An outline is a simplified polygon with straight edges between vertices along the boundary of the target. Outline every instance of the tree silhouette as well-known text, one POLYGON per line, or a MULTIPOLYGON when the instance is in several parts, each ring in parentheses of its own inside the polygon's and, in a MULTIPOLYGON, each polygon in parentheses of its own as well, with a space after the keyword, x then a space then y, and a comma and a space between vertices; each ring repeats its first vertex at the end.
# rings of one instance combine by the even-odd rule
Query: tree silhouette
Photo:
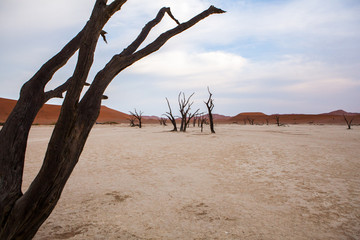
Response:
POLYGON ((344 114, 343 116, 345 121, 347 125, 348 129, 351 129, 352 122, 354 118, 348 119, 344 114))
POLYGON ((213 118, 212 113, 212 111, 214 107, 212 96, 212 94, 209 89, 209 88, 208 86, 209 97, 207 102, 204 103, 206 104, 208 111, 209 121, 211 133, 215 133, 214 126, 213 118))
POLYGON ((134 127, 135 126, 139 126, 137 127, 142 128, 142 116, 143 112, 141 111, 137 112, 136 108, 135 110, 134 108, 134 112, 130 111, 131 116, 131 120, 130 121, 132 126, 134 127), (138 123, 136 124, 135 125, 135 121, 136 119, 138 123))
POLYGON ((121 52, 113 56, 103 69, 98 72, 83 96, 82 94, 94 58, 94 54, 100 35, 104 35, 103 28, 110 18, 121 9, 126 0, 115 0, 108 4, 108 0, 96 0, 93 10, 89 19, 82 30, 38 70, 33 77, 22 86, 19 99, 0 132, 0 239, 31 239, 55 207, 66 183, 77 163, 89 134, 98 117, 104 92, 109 84, 120 72, 139 60, 158 50, 172 37, 190 28, 200 21, 212 14, 225 12, 212 6, 186 22, 180 24, 174 17, 169 8, 161 8, 156 17, 147 23, 134 41, 121 52), (32 124, 41 107, 50 99, 56 97, 62 98, 65 91, 66 93, 58 120, 55 126, 40 170, 28 189, 23 193, 21 189, 25 154, 29 132, 32 124), (52 90, 45 92, 45 87, 57 71, 64 66, 67 62, 78 50, 78 57, 74 72, 63 84, 52 90), (161 34, 152 42, 141 49, 138 49, 147 37, 149 33, 163 18, 166 13, 176 22, 177 26, 161 34))
POLYGON ((178 96, 179 112, 180 110, 181 118, 181 122, 180 131, 185 132, 186 132, 187 127, 189 124, 192 118, 197 114, 200 109, 198 109, 193 113, 190 112, 193 102, 190 102, 191 97, 196 93, 191 94, 188 98, 185 97, 185 93, 180 92, 178 96))
POLYGON ((173 115, 168 99, 166 98, 167 103, 169 110, 170 111, 165 113, 167 114, 164 114, 171 122, 173 126, 173 130, 171 131, 177 131, 177 125, 175 117, 173 115))

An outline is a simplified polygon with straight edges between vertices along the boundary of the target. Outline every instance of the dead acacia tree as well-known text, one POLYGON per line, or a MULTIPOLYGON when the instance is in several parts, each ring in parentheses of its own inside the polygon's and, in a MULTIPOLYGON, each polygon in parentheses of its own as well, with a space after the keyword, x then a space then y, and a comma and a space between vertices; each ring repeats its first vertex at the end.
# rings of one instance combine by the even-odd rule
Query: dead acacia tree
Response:
POLYGON ((208 114, 210 127, 211 133, 215 133, 214 127, 214 123, 213 118, 212 111, 214 107, 213 99, 212 98, 212 94, 209 89, 209 88, 208 86, 209 97, 207 102, 203 102, 206 104, 208 110, 208 114))
POLYGON ((81 95, 93 62, 95 49, 100 35, 104 34, 103 29, 108 20, 125 4, 126 0, 114 0, 110 3, 106 0, 96 0, 93 10, 89 19, 82 30, 38 70, 33 77, 22 86, 19 99, 2 128, 0 134, 0 239, 31 239, 56 206, 64 187, 74 168, 77 163, 89 134, 99 114, 103 94, 110 82, 122 71, 137 61, 160 49, 170 38, 190 28, 200 21, 212 14, 225 12, 212 6, 186 22, 180 24, 171 13, 169 8, 162 8, 154 19, 148 22, 134 41, 120 53, 113 56, 103 69, 98 72, 84 95, 81 95), (61 97, 65 91, 66 93, 58 120, 55 126, 44 157, 42 166, 34 180, 25 192, 21 191, 25 154, 29 132, 36 115, 45 102, 54 97, 61 97), (50 91, 45 91, 45 87, 57 71, 64 66, 67 62, 78 50, 77 63, 73 73, 63 84, 50 91), (166 13, 176 22, 177 26, 163 33, 152 42, 141 49, 138 49, 147 37, 149 33, 163 18, 166 13))
POLYGON ((198 109, 193 113, 190 112, 192 106, 194 102, 190 102, 191 97, 196 93, 191 94, 188 98, 185 97, 185 93, 181 92, 180 92, 178 96, 179 111, 180 111, 181 116, 181 120, 180 131, 185 132, 186 132, 187 127, 189 124, 192 118, 197 114, 200 109, 198 109))
POLYGON ((196 125, 197 122, 199 127, 199 124, 200 126, 199 121, 200 117, 205 113, 203 112, 199 113, 196 113, 193 118, 193 127, 197 126, 196 125))
POLYGON ((255 119, 248 117, 247 118, 247 119, 250 125, 254 125, 254 123, 255 119))
POLYGON ((131 128, 132 127, 135 127, 136 125, 135 120, 136 122, 136 118, 132 116, 131 115, 128 119, 130 123, 131 128))
POLYGON ((348 119, 344 114, 343 116, 345 121, 347 125, 348 129, 351 129, 352 122, 354 119, 355 118, 348 119))
POLYGON ((139 126, 137 127, 142 128, 142 116, 143 112, 141 111, 137 112, 137 111, 135 108, 134 111, 135 112, 129 111, 131 115, 132 122, 132 126, 139 126), (137 124, 134 122, 137 121, 137 124))
MULTIPOLYGON (((190 113, 188 113, 186 122, 186 126, 187 128, 190 124, 191 119, 193 119, 198 113, 200 109, 198 109, 193 113, 188 112, 190 113)), ((184 130, 185 133, 186 129, 186 127, 184 130)))
POLYGON ((160 118, 158 119, 161 126, 162 125, 167 126, 167 122, 166 124, 167 120, 166 118, 160 118))
POLYGON ((168 103, 169 112, 166 112, 166 114, 164 114, 171 122, 173 126, 173 130, 171 131, 177 131, 177 125, 175 117, 173 115, 168 99, 166 97, 167 105, 168 103))
POLYGON ((201 115, 199 118, 200 125, 201 129, 201 132, 203 132, 203 128, 204 124, 208 124, 207 119, 208 118, 204 115, 201 115))
POLYGON ((277 126, 281 126, 282 124, 280 122, 280 116, 278 115, 273 116, 275 117, 276 122, 277 126))

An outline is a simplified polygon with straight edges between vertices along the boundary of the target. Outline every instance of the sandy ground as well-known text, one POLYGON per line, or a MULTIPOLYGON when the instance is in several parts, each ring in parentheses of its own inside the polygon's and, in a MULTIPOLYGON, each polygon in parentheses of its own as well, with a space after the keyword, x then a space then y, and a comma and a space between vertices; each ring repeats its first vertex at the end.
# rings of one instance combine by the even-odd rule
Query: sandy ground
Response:
MULTIPOLYGON (((288 127, 225 125, 216 126, 217 133, 213 136, 207 131, 201 134, 199 128, 190 128, 188 133, 169 132, 170 127, 144 125, 143 129, 133 128, 123 125, 102 126, 96 125, 92 131, 80 160, 69 181, 55 210, 39 231, 34 239, 360 239, 360 126, 348 131, 345 126, 323 126, 293 125, 288 127)), ((52 127, 48 126, 35 126, 30 133, 24 179, 24 191, 38 170, 52 127)))

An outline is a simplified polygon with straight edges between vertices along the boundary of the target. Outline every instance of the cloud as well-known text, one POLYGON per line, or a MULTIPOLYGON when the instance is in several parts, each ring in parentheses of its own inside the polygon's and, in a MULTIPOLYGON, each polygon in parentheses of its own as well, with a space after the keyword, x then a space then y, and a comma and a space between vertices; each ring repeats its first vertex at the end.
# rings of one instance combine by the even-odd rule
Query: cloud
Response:
MULTIPOLYGON (((314 102, 324 102, 318 108, 323 108, 327 104, 331 106, 343 106, 351 111, 360 111, 354 102, 360 102, 358 95, 360 70, 359 46, 360 36, 360 3, 355 0, 331 0, 327 1, 313 0, 268 1, 236 0, 223 1, 217 0, 153 0, 150 5, 148 0, 133 0, 126 3, 121 10, 108 23, 105 28, 108 33, 108 44, 99 42, 90 79, 115 55, 133 41, 147 22, 155 17, 160 7, 170 6, 174 15, 182 23, 207 8, 212 4, 227 11, 226 14, 211 16, 185 32, 171 39, 159 51, 129 67, 116 78, 107 91, 110 98, 106 103, 112 107, 124 111, 131 110, 135 107, 143 107, 146 112, 160 114, 156 106, 164 103, 164 96, 176 98, 179 91, 185 91, 190 94, 195 91, 199 101, 207 95, 206 86, 210 86, 216 98, 216 108, 219 113, 235 114, 245 106, 257 111, 280 112, 284 109, 289 110, 293 106, 301 111, 307 108, 314 110, 317 106, 314 102), (140 97, 131 99, 134 92, 140 97)), ((83 26, 89 17, 95 1, 81 0, 55 0, 51 1, 39 0, 28 1, 22 0, 0 0, 0 29, 3 33, 0 44, 0 84, 8 87, 0 89, 0 96, 16 98, 20 86, 47 60, 63 47, 83 26)), ((145 44, 153 40, 162 32, 177 25, 166 15, 163 22, 156 27, 145 44)), ((72 72, 75 63, 73 59, 70 66, 54 76, 54 82, 48 86, 53 88, 59 81, 67 78, 72 72)))
POLYGON ((67 28, 75 25, 84 24, 89 17, 93 6, 86 0, 69 1, 57 0, 48 1, 42 0, 34 0, 30 1, 24 0, 2 0, 0 4, 0 28, 2 32, 8 33, 17 36, 31 34, 35 35, 43 31, 50 32, 57 31, 61 28, 67 28))
POLYGON ((165 80, 159 83, 159 87, 166 88, 176 88, 180 89, 189 88, 196 88, 203 87, 210 83, 217 85, 223 84, 233 79, 241 70, 246 64, 246 60, 240 56, 220 51, 212 52, 193 52, 174 50, 170 50, 168 51, 159 53, 148 57, 137 63, 135 67, 130 70, 131 74, 153 75, 154 77, 158 77, 165 80), (178 79, 177 83, 173 81, 168 81, 165 79, 178 79))

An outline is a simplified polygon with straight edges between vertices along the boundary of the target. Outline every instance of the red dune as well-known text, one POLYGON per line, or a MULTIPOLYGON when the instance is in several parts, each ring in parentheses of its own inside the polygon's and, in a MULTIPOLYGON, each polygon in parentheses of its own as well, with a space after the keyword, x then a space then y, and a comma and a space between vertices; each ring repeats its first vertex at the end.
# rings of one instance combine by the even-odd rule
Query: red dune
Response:
MULTIPOLYGON (((226 116, 217 114, 213 114, 213 116, 215 123, 228 123, 249 124, 249 120, 254 122, 252 124, 275 124, 276 121, 275 116, 279 116, 280 122, 282 124, 345 124, 343 115, 348 116, 349 119, 354 119, 352 124, 356 125, 360 124, 360 113, 349 113, 343 110, 337 110, 329 113, 317 114, 279 114, 267 115, 261 112, 247 112, 241 113, 233 117, 226 116)), ((55 105, 45 104, 38 114, 33 124, 55 124, 59 115, 61 106, 59 105, 55 105)), ((128 121, 129 115, 104 106, 102 106, 101 109, 100 114, 97 120, 98 123, 127 123, 128 121)), ((0 123, 5 122, 16 103, 16 100, 12 100, 3 98, 0 98, 0 123)), ((143 119, 144 123, 158 123, 157 117, 151 116, 144 116, 143 119)))
POLYGON ((343 115, 348 116, 350 119, 353 118, 353 124, 360 124, 360 113, 348 113, 342 110, 332 112, 323 114, 279 114, 267 115, 263 113, 256 112, 252 113, 241 113, 232 118, 231 117, 229 121, 233 123, 244 124, 249 124, 249 120, 253 121, 254 124, 276 124, 276 116, 278 116, 280 124, 345 124, 343 115))
MULTIPOLYGON (((36 118, 35 119, 34 124, 55 124, 58 118, 60 112, 61 106, 59 105, 55 105, 45 104, 40 110, 36 118)), ((97 120, 98 123, 114 122, 119 123, 127 122, 128 116, 127 114, 114 110, 105 106, 101 106, 100 114, 97 120)), ((15 105, 17 101, 3 98, 0 98, 0 121, 1 123, 5 122, 15 105)))
POLYGON ((267 116, 267 115, 261 112, 244 112, 237 115, 238 116, 267 116))

